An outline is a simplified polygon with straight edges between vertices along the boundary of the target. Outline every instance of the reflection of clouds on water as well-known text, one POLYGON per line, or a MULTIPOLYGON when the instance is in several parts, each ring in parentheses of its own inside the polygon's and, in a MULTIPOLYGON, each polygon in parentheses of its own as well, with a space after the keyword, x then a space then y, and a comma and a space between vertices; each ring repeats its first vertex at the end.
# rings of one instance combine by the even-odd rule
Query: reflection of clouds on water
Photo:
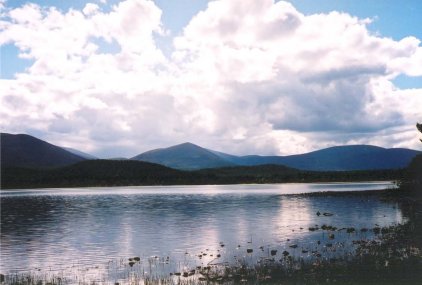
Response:
MULTIPOLYGON (((132 220, 130 216, 124 216, 120 224, 119 232, 118 243, 115 243, 118 249, 118 254, 124 256, 133 256, 135 252, 132 252, 133 248, 133 234, 134 232, 132 220)), ((112 226, 117 226, 114 224, 112 224, 112 226)))
POLYGON ((235 223, 233 225, 233 231, 235 231, 237 238, 238 238, 237 243, 245 242, 251 238, 249 230, 247 225, 248 223, 245 217, 247 217, 247 213, 248 209, 243 208, 239 208, 235 210, 238 214, 235 219, 235 223))
POLYGON ((277 238, 277 240, 284 241, 289 238, 293 238, 301 234, 301 226, 306 232, 310 225, 313 218, 315 218, 311 216, 316 214, 315 213, 311 214, 312 206, 309 199, 293 198, 281 197, 279 202, 280 206, 278 212, 274 221, 274 225, 276 229, 275 233, 277 238))

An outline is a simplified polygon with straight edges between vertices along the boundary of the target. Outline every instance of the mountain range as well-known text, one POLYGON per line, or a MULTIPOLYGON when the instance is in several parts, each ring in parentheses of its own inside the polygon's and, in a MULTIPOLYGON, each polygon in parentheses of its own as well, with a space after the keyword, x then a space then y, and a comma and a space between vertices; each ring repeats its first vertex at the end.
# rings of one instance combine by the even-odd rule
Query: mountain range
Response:
POLYGON ((184 143, 172 147, 154 150, 146 152, 132 158, 134 160, 145 161, 164 165, 173 168, 188 170, 192 170, 232 166, 251 166, 273 164, 278 165, 282 165, 302 170, 315 171, 342 171, 365 170, 394 169, 405 168, 416 155, 420 153, 419 151, 401 148, 397 148, 387 149, 375 146, 365 145, 337 146, 303 154, 286 156, 260 156, 256 155, 236 156, 203 148, 191 143, 184 143))
MULTIPOLYGON (((166 148, 151 150, 136 156, 130 159, 159 164, 172 168, 184 170, 193 170, 225 167, 266 165, 270 164, 281 165, 302 170, 313 171, 342 171, 365 170, 396 169, 405 168, 415 156, 422 152, 414 150, 401 148, 387 149, 375 146, 365 145, 337 146, 299 155, 279 156, 261 156, 257 155, 237 156, 203 148, 191 143, 184 143, 166 148)), ((96 159, 95 157, 77 150, 59 147, 25 134, 14 135, 1 133, 1 167, 51 168, 69 165, 82 161, 96 159)))

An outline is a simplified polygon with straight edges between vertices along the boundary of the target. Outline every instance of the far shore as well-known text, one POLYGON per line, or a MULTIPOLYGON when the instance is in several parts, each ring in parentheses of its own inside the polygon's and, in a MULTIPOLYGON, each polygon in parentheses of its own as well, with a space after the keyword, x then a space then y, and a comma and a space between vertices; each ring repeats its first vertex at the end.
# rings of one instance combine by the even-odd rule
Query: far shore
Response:
POLYGON ((0 193, 11 191, 26 191, 30 190, 37 191, 45 191, 57 189, 68 190, 83 190, 96 189, 98 190, 106 188, 116 189, 121 188, 134 189, 160 188, 164 187, 169 188, 185 188, 221 186, 221 187, 228 186, 269 186, 292 185, 335 185, 372 184, 389 183, 391 188, 387 188, 372 190, 374 189, 368 190, 363 189, 361 190, 346 190, 336 191, 324 190, 316 192, 292 193, 288 193, 284 195, 307 195, 311 196, 324 195, 339 195, 347 193, 352 195, 364 193, 369 194, 385 192, 398 189, 396 181, 388 180, 380 180, 376 181, 331 181, 327 182, 323 181, 311 182, 292 182, 270 183, 242 183, 220 184, 174 184, 170 185, 166 184, 140 185, 112 185, 82 186, 60 187, 56 186, 46 187, 38 187, 30 188, 32 187, 12 188, 1 188, 0 193))

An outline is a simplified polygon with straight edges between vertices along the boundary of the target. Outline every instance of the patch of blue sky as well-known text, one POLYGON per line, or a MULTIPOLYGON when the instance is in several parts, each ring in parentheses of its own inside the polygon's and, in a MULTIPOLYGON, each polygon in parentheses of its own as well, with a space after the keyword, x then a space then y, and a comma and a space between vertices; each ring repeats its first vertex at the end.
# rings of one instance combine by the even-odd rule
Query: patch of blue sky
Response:
POLYGON ((413 77, 402 74, 398 76, 391 82, 395 83, 393 84, 400 89, 404 89, 421 88, 422 90, 422 76, 413 77))
POLYGON ((17 47, 13 44, 7 44, 0 47, 0 79, 14 79, 15 74, 24 72, 28 68, 32 65, 34 61, 29 59, 23 59, 19 57, 19 51, 17 47))
MULTIPOLYGON (((73 9, 82 10, 88 2, 89 3, 94 3, 100 5, 101 1, 97 0, 93 0, 89 1, 85 0, 7 0, 6 3, 6 7, 11 8, 21 7, 22 6, 28 3, 34 3, 42 7, 55 7, 60 10, 62 11, 66 11, 72 8, 73 9)), ((110 1, 110 0, 106 2, 118 2, 117 0, 113 1, 110 1)))
POLYGON ((389 37, 398 40, 408 36, 413 36, 422 40, 422 1, 418 0, 408 0, 404 1, 390 0, 338 0, 334 1, 322 0, 287 0, 295 6, 297 10, 307 15, 317 13, 328 13, 333 10, 350 14, 359 18, 369 18, 374 20, 368 27, 369 30, 383 37, 389 37))
POLYGON ((180 34, 183 30, 183 29, 195 15, 199 13, 199 11, 205 10, 209 1, 205 0, 180 0, 176 1, 162 0, 154 0, 154 2, 163 12, 161 19, 165 28, 171 32, 171 36, 176 36, 180 34))
POLYGON ((114 40, 113 40, 110 42, 107 41, 102 38, 99 38, 95 37, 90 39, 91 40, 89 41, 98 46, 97 53, 106 54, 116 54, 120 52, 121 50, 121 48, 119 44, 114 40))
POLYGON ((201 11, 206 9, 209 1, 207 0, 180 0, 176 1, 160 0, 154 0, 154 3, 162 10, 161 21, 167 34, 162 36, 156 34, 154 38, 157 45, 166 57, 170 58, 173 51, 173 41, 174 37, 181 35, 183 31, 183 28, 187 26, 192 18, 201 11))

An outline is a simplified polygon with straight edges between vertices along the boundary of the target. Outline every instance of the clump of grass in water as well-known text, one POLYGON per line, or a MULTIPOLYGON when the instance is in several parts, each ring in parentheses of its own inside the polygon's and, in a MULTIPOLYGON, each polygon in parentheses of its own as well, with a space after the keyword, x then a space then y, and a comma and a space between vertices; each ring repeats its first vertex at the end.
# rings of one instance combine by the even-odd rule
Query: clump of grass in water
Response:
POLYGON ((56 285, 69 284, 69 280, 68 280, 59 274, 55 274, 47 273, 39 274, 32 272, 27 273, 17 273, 6 275, 4 282, 5 284, 24 285, 56 285))

